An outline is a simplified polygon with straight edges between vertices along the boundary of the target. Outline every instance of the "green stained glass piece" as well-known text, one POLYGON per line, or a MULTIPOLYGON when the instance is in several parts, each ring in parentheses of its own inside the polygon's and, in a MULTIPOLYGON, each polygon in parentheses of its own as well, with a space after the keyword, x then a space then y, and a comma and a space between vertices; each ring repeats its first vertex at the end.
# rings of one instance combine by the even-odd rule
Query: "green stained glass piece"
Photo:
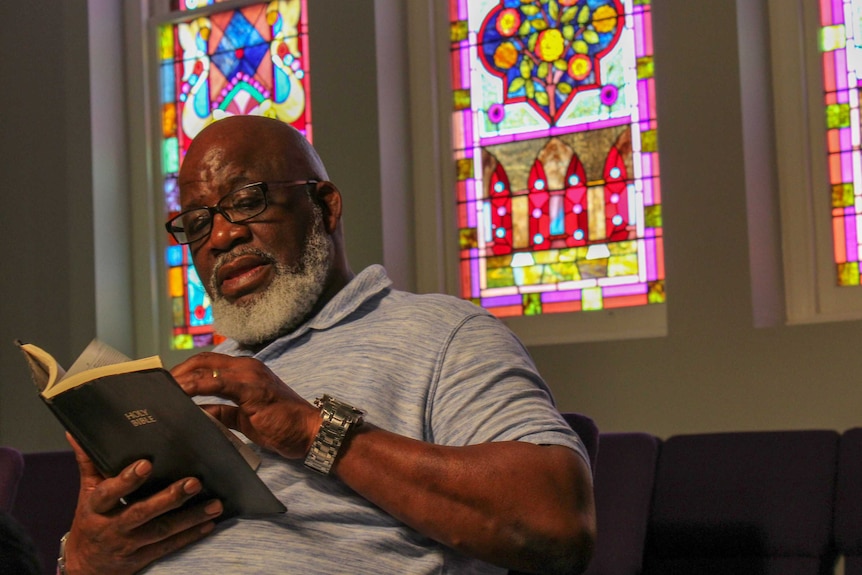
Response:
POLYGON ((492 256, 487 258, 487 268, 506 268, 511 266, 512 259, 512 255, 503 255, 501 256, 492 256))
POLYGON ((559 250, 558 255, 558 260, 561 262, 573 262, 581 258, 582 255, 579 256, 579 248, 568 248, 566 249, 559 250))
POLYGON ((660 303, 664 303, 666 299, 663 279, 648 284, 648 291, 647 296, 649 304, 660 303))
POLYGON ((534 261, 538 264, 545 264, 554 263, 559 260, 559 250, 544 250, 542 251, 534 252, 533 255, 534 261))
POLYGON ((608 263, 608 277, 632 276, 637 274, 638 270, 638 259, 637 254, 631 254, 627 255, 610 256, 608 263))
POLYGON ((826 107, 826 118, 827 128, 830 129, 846 127, 850 127, 850 106, 847 104, 833 104, 826 107))
POLYGON ((489 268, 486 272, 487 284, 489 288, 508 287, 515 285, 514 270, 510 267, 503 267, 501 268, 489 268))
POLYGON ((472 160, 468 159, 461 159, 456 162, 456 176, 458 181, 463 181, 469 179, 473 177, 473 164, 472 160))
POLYGON ((860 285, 859 262, 848 262, 846 263, 837 264, 838 278, 838 286, 856 286, 860 285))
POLYGON ((180 334, 174 336, 172 342, 172 348, 176 350, 190 350, 194 347, 192 335, 188 334, 180 334))
POLYGON ((524 315, 534 316, 542 314, 542 305, 540 297, 540 294, 536 293, 523 294, 523 311, 524 315))
POLYGON ((543 276, 544 266, 538 265, 533 265, 531 266, 527 266, 520 268, 522 275, 519 285, 539 285, 543 283, 543 276))
POLYGON ((182 297, 176 297, 171 299, 172 322, 174 327, 182 328, 186 328, 185 309, 185 305, 182 297))
POLYGON ((455 110, 463 110, 471 108, 471 101, 470 94, 469 90, 463 89, 453 90, 453 105, 455 110))
POLYGON ((453 42, 459 42, 467 39, 468 35, 468 26, 467 21, 461 20, 451 23, 450 30, 450 40, 453 42))
POLYGON ((461 249, 472 249, 478 247, 477 228, 461 228, 459 235, 460 240, 459 244, 461 249))
POLYGON ((644 206, 644 220, 646 227, 653 228, 658 228, 662 227, 662 214, 661 205, 644 206))
POLYGON ((855 201, 853 190, 853 183, 844 183, 840 184, 832 185, 832 207, 838 208, 843 207, 853 206, 855 201))
POLYGON ((576 264, 570 262, 568 263, 562 263, 552 264, 551 266, 559 278, 559 282, 570 281, 576 281, 581 279, 579 270, 576 264))
POLYGON ((637 243, 633 241, 620 241, 607 244, 610 255, 620 255, 637 254, 637 243))
POLYGON ((641 147, 643 152, 658 152, 658 147, 657 130, 647 130, 642 132, 641 137, 641 147))
POLYGON ((177 173, 179 170, 179 150, 178 139, 175 137, 164 139, 162 143, 162 166, 164 174, 168 174, 177 173))
POLYGON ((655 70, 654 69, 654 60, 652 56, 645 57, 637 58, 637 75, 638 79, 650 78, 654 77, 655 70))

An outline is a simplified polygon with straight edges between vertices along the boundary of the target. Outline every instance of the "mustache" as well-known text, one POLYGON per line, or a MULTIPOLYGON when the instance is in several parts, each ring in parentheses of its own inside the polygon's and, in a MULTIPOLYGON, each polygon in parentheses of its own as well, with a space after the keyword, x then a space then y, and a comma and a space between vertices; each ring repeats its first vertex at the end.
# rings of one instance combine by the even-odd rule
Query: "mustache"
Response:
POLYGON ((244 246, 218 256, 209 278, 209 285, 215 292, 217 285, 217 280, 220 269, 225 265, 243 256, 250 255, 256 256, 265 260, 272 264, 276 264, 276 258, 271 254, 258 248, 250 246, 244 246))

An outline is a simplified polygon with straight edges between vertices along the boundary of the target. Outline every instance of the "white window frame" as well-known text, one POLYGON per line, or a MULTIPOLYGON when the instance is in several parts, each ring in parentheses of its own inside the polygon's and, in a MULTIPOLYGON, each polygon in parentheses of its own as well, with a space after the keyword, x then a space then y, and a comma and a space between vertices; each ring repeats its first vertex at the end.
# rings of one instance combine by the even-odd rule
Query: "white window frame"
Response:
MULTIPOLYGON (((459 273, 454 178, 455 173, 451 145, 451 95, 449 69, 448 3, 434 0, 411 0, 408 4, 408 44, 409 58, 413 178, 416 239, 416 269, 417 289, 421 292, 442 292, 458 296, 459 273)), ((644 306, 559 314, 506 318, 502 320, 528 345, 540 345, 667 336, 666 304, 651 304, 644 306)), ((673 302, 673 291, 669 290, 668 300, 673 302)))
POLYGON ((822 83, 822 66, 819 48, 819 7, 816 0, 769 0, 769 9, 777 157, 785 289, 786 321, 789 325, 862 319, 862 287, 837 287, 833 252, 832 225, 825 130, 825 113, 822 83))

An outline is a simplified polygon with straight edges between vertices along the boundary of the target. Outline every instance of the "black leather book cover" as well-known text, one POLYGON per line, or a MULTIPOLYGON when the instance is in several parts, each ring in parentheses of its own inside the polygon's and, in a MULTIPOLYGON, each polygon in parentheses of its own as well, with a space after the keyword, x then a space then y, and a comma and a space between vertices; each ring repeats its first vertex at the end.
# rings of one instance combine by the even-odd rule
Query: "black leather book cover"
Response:
POLYGON ((159 491, 178 479, 193 476, 201 480, 205 490, 194 500, 222 499, 224 511, 219 520, 241 515, 255 515, 286 512, 285 506, 278 500, 222 432, 179 386, 164 368, 111 375, 90 381, 44 401, 106 476, 115 476, 135 460, 148 459, 154 464, 151 477, 132 497, 138 499, 159 491))

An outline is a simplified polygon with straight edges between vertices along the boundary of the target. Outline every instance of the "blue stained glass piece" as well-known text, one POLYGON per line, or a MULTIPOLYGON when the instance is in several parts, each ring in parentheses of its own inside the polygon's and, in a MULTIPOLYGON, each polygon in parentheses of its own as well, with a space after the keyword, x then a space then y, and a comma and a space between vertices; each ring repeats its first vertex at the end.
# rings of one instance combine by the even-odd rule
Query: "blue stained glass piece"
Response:
POLYGON ((169 267, 176 267, 181 265, 183 261, 183 246, 176 245, 174 246, 169 246, 166 250, 166 262, 169 267))
POLYGON ((563 210, 557 209, 552 215, 549 232, 552 235, 560 235, 565 233, 565 227, 564 223, 563 210))
POLYGON ((189 312, 190 326, 204 326, 212 324, 212 311, 209 299, 199 276, 193 266, 189 266, 187 276, 189 312), (203 310, 202 314, 196 310, 203 310))
POLYGON ((161 65, 161 103, 170 103, 175 101, 175 92, 176 88, 175 83, 175 77, 174 62, 168 62, 161 65))
POLYGON ((291 87, 287 74, 279 68, 274 68, 274 81, 275 79, 274 99, 275 103, 283 103, 290 97, 291 87))
POLYGON ((194 96, 193 104, 196 115, 201 118, 205 118, 209 116, 210 112, 210 107, 209 90, 206 86, 202 86, 194 96))
POLYGON ((253 77, 263 57, 268 53, 269 47, 265 40, 253 25, 239 12, 235 12, 224 32, 224 35, 211 59, 226 78, 231 78, 241 71, 253 77), (242 57, 238 56, 236 51, 242 48, 242 57))

